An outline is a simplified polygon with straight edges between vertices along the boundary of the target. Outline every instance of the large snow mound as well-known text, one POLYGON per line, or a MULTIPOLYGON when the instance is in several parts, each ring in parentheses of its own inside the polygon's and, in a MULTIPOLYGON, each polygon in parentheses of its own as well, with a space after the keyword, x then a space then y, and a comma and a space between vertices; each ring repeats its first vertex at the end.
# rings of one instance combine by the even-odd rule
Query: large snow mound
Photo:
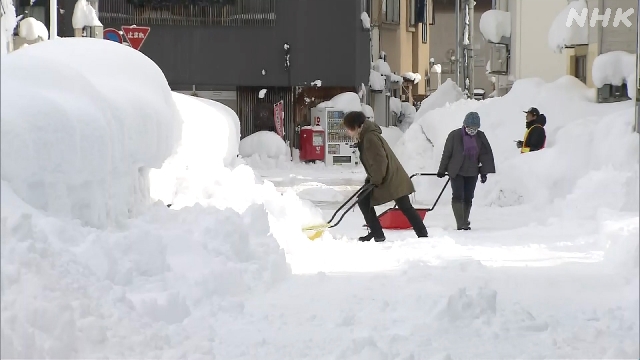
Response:
POLYGON ((289 154, 289 148, 281 137, 276 133, 269 131, 261 131, 246 137, 240 141, 240 145, 239 152, 242 157, 248 158, 257 155, 261 157, 272 158, 280 158, 289 154))
POLYGON ((559 54, 567 46, 584 45, 588 44, 588 38, 589 26, 586 22, 581 24, 573 16, 579 16, 588 9, 586 0, 573 0, 557 16, 552 23, 548 33, 548 43, 551 50, 559 54))
POLYGON ((1 176, 25 202, 38 209, 62 216, 78 219, 91 226, 102 227, 135 215, 149 202, 148 169, 160 167, 173 152, 180 137, 181 119, 163 73, 149 58, 137 51, 102 39, 80 38, 63 38, 34 45, 2 57, 1 72, 1 176))
POLYGON ((464 98, 465 97, 461 89, 451 79, 447 79, 444 83, 440 85, 436 91, 423 100, 415 116, 418 120, 432 110, 443 107, 456 102, 464 98))
MULTIPOLYGON (((217 172, 220 167, 230 167, 236 164, 238 152, 239 134, 237 130, 239 123, 237 115, 230 109, 224 105, 210 100, 198 98, 173 92, 172 95, 178 108, 183 121, 182 130, 182 138, 175 154, 165 161, 160 169, 151 169, 150 174, 150 192, 152 199, 161 200, 167 204, 175 204, 177 197, 183 196, 186 192, 195 191, 193 181, 187 186, 182 179, 186 178, 201 179, 197 186, 205 186, 206 179, 217 172)), ((190 204, 196 203, 194 199, 190 204)))
POLYGON ((494 43, 500 42, 501 38, 504 37, 509 38, 511 35, 511 13, 500 10, 488 10, 482 14, 479 23, 479 28, 485 39, 494 43))
MULTIPOLYGON (((591 101, 589 88, 573 77, 566 76, 552 83, 546 83, 540 79, 517 80, 510 92, 502 97, 481 101, 461 100, 449 106, 433 110, 418 119, 397 145, 398 156, 408 172, 436 172, 446 138, 450 131, 460 128, 465 114, 473 110, 480 114, 482 127, 492 146, 498 173, 490 176, 487 184, 479 184, 474 202, 484 205, 499 206, 531 205, 539 209, 548 208, 560 212, 559 216, 587 217, 605 209, 617 211, 637 211, 639 142, 637 134, 633 132, 634 106, 632 101, 610 104, 599 104, 591 101), (520 154, 513 141, 522 139, 525 129, 524 110, 532 106, 537 107, 547 118, 546 130, 547 136, 546 149, 531 154, 520 154)), ((442 184, 440 180, 426 179, 418 184, 417 197, 432 202, 442 184)))

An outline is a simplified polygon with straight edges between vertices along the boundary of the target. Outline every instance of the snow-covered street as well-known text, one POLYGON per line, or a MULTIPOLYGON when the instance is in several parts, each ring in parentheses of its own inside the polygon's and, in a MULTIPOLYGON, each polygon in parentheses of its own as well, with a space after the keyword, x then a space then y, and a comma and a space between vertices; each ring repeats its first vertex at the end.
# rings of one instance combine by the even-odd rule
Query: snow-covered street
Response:
MULTIPOLYGON (((277 133, 262 130, 241 139, 239 116, 221 103, 172 91, 159 67, 141 52, 103 39, 63 38, 23 48, 2 57, 1 160, 1 350, 3 359, 177 359, 272 360, 329 359, 354 360, 569 359, 640 359, 639 235, 640 143, 634 128, 634 102, 597 103, 594 90, 569 75, 550 83, 534 77, 517 81, 506 95, 481 101, 463 98, 461 90, 449 80, 427 99, 404 129, 385 127, 380 133, 407 173, 436 173, 448 134, 461 127, 466 114, 476 111, 493 150, 497 170, 476 186, 470 231, 457 231, 453 214, 451 186, 446 187, 436 207, 424 217, 430 237, 418 239, 412 230, 385 230, 386 242, 358 242, 365 233, 363 216, 356 206, 340 224, 312 242, 302 229, 322 223, 363 184, 366 174, 361 165, 304 164, 277 133), (545 149, 523 154, 513 143, 525 132, 524 109, 539 107, 547 117, 545 149), (81 53, 85 62, 72 62, 81 53)), ((446 181, 432 175, 413 178, 416 193, 410 197, 417 208, 431 208, 446 181)), ((346 92, 331 99, 331 106, 367 110, 356 93, 346 92)), ((378 214, 393 204, 377 207, 378 214)))

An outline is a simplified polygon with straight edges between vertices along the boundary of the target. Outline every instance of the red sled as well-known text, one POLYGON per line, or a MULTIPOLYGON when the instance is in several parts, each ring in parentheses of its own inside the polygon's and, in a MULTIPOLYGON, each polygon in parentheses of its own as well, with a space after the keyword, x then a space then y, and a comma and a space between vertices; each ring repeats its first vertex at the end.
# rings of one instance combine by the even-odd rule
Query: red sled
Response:
MULTIPOLYGON (((395 206, 386 210, 378 216, 378 218, 383 229, 402 230, 411 229, 412 227, 408 220, 399 208, 398 209, 396 204, 395 206)), ((448 176, 447 180, 440 192, 433 205, 429 208, 417 208, 415 209, 418 213, 423 221, 427 213, 434 210, 450 181, 448 176)), ((432 173, 417 173, 410 176, 411 179, 417 176, 435 176, 438 174, 432 173)), ((366 224, 362 227, 368 228, 366 224)))

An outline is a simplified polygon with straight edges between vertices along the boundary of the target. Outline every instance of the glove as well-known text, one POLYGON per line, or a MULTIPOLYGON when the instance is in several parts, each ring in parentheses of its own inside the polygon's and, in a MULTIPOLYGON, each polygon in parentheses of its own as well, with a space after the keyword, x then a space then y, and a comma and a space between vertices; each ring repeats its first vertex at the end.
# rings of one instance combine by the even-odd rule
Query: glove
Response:
POLYGON ((487 174, 481 174, 480 179, 481 179, 481 183, 484 183, 482 184, 486 183, 487 179, 487 174))
POLYGON ((518 149, 521 149, 523 146, 523 141, 520 140, 516 142, 516 145, 518 149))
POLYGON ((435 175, 439 178, 443 178, 445 177, 445 173, 443 172, 439 172, 435 175))

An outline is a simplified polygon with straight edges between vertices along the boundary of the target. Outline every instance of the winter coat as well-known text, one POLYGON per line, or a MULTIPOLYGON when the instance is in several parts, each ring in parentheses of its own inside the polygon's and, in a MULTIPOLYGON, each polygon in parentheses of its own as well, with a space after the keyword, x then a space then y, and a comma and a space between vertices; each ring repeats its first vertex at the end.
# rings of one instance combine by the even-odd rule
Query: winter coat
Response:
POLYGON ((410 194, 416 190, 409 176, 383 137, 381 128, 372 121, 366 121, 363 125, 359 136, 358 149, 360 153, 360 160, 367 174, 367 181, 375 186, 372 192, 371 201, 371 206, 377 206, 410 194))
POLYGON ((539 114, 537 118, 533 120, 526 123, 527 132, 526 130, 525 135, 523 141, 523 145, 521 149, 521 153, 525 153, 530 152, 541 150, 545 146, 546 140, 546 132, 544 128, 546 124, 546 116, 543 114, 539 114))
MULTIPOLYGON (((448 136, 446 140, 438 172, 441 173, 448 173, 452 179, 459 173, 464 161, 464 149, 462 129, 459 128, 452 131, 448 136)), ((488 140, 483 132, 478 130, 475 137, 478 146, 479 154, 478 161, 480 165, 477 173, 484 174, 495 173, 495 165, 492 150, 488 140)))

